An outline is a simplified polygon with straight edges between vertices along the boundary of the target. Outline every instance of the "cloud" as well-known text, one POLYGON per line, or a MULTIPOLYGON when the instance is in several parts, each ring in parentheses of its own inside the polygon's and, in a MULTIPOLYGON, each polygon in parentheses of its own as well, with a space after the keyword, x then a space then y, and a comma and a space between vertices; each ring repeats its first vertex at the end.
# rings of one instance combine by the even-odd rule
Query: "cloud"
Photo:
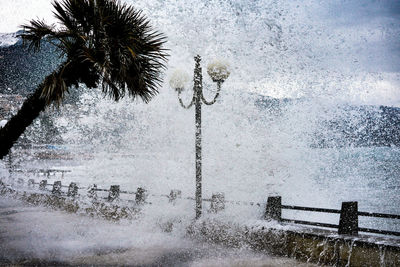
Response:
POLYGON ((367 23, 372 20, 377 19, 389 18, 399 20, 400 18, 400 2, 397 0, 382 0, 378 1, 374 0, 369 0, 347 1, 344 0, 340 1, 329 1, 329 4, 327 6, 327 16, 329 16, 335 21, 340 23, 353 24, 367 23))

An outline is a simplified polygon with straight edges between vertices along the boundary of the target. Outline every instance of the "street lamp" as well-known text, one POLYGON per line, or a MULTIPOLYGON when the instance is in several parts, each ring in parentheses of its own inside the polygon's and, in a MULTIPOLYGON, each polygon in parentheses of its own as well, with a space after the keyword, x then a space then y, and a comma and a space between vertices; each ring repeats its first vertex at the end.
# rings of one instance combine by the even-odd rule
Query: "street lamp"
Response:
POLYGON ((196 208, 196 219, 200 218, 202 211, 202 178, 201 133, 201 104, 211 105, 215 103, 219 95, 222 83, 228 78, 230 73, 227 64, 220 61, 216 61, 208 65, 207 72, 211 78, 217 85, 217 91, 213 101, 207 101, 204 97, 202 90, 203 89, 202 80, 202 70, 200 65, 201 57, 198 55, 194 57, 195 61, 193 95, 192 99, 189 105, 185 105, 182 100, 181 94, 184 89, 185 83, 189 80, 188 76, 183 73, 175 72, 170 80, 170 86, 177 91, 180 104, 183 108, 188 109, 194 104, 195 108, 195 124, 196 128, 195 137, 195 148, 196 186, 195 194, 196 208))

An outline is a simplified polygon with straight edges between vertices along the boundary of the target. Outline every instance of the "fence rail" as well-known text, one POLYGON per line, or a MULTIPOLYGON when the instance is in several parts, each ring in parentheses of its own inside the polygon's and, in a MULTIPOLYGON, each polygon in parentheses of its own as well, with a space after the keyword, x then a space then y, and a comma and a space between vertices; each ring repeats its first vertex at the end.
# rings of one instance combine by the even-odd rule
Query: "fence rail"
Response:
POLYGON ((282 205, 282 209, 290 209, 294 210, 309 211, 315 212, 332 213, 336 213, 340 214, 341 211, 336 209, 318 208, 306 207, 298 206, 282 205))
POLYGON ((365 232, 379 234, 387 235, 400 236, 400 232, 384 230, 375 229, 367 228, 359 228, 357 229, 361 232, 365 232))
POLYGON ((371 217, 382 218, 396 219, 400 219, 400 215, 388 214, 380 213, 364 212, 358 212, 358 215, 361 216, 371 217))
POLYGON ((342 202, 342 210, 322 208, 307 207, 288 205, 282 205, 282 199, 279 195, 274 197, 268 197, 265 213, 265 219, 271 219, 283 222, 331 228, 338 229, 338 234, 354 235, 358 235, 359 232, 365 232, 377 234, 387 235, 400 236, 400 232, 359 227, 358 224, 358 220, 359 216, 390 219, 400 219, 400 215, 381 213, 368 212, 358 211, 358 202, 342 202), (282 218, 282 209, 295 210, 314 212, 329 213, 340 214, 339 225, 333 224, 298 220, 292 219, 282 218))

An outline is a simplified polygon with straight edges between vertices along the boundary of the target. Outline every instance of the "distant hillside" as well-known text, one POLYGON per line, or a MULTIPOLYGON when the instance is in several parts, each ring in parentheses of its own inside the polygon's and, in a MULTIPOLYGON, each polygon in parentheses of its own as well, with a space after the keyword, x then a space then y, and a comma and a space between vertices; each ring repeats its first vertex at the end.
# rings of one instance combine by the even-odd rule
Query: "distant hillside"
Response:
MULTIPOLYGON (((0 119, 8 119, 15 114, 25 98, 29 93, 33 92, 46 76, 56 69, 62 59, 59 56, 59 52, 47 42, 43 42, 41 49, 38 53, 29 50, 26 46, 23 46, 20 39, 15 43, 15 34, 0 35, 0 119)), ((52 144, 61 142, 59 131, 55 126, 53 120, 54 115, 52 111, 48 111, 39 116, 35 121, 19 139, 19 144, 43 143, 52 144)))
POLYGON ((400 146, 400 108, 381 106, 340 106, 337 108, 342 110, 342 116, 338 116, 321 123, 321 129, 315 133, 315 146, 321 147, 342 146, 392 146, 390 145, 400 146))
MULTIPOLYGON (((56 69, 64 59, 60 57, 60 52, 52 45, 45 41, 42 42, 40 51, 36 52, 28 49, 28 47, 22 44, 22 40, 18 38, 16 43, 12 42, 15 38, 16 33, 12 34, 0 35, 0 94, 8 94, 25 96, 34 91, 37 87, 44 79, 48 75, 56 69)), ((64 100, 64 103, 74 104, 77 101, 81 93, 81 89, 70 88, 69 93, 64 100)))
MULTIPOLYGON (((61 61, 59 52, 51 45, 47 42, 43 42, 40 52, 36 53, 30 50, 26 47, 21 45, 23 41, 19 40, 14 44, 7 47, 6 43, 0 46, 0 94, 16 94, 24 96, 31 92, 42 82, 43 78, 56 69, 60 62, 61 61)), ((3 34, 2 38, 7 39, 3 34)))
MULTIPOLYGON (((310 116, 316 116, 321 118, 317 123, 315 128, 311 134, 313 142, 310 145, 314 147, 339 147, 354 146, 358 147, 365 146, 400 146, 400 108, 383 106, 357 106, 340 104, 342 105, 330 106, 328 108, 319 110, 323 115, 322 117, 311 113, 310 116)), ((264 109, 273 114, 278 115, 289 104, 293 104, 296 100, 286 99, 281 100, 263 96, 258 96, 256 102, 260 109, 264 109)))

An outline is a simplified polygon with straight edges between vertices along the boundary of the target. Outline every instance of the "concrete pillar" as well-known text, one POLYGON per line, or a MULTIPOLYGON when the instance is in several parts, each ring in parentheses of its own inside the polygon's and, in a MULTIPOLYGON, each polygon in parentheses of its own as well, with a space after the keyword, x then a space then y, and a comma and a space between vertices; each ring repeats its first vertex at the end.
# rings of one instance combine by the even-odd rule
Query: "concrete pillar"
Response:
POLYGON ((174 201, 178 198, 181 198, 182 193, 181 190, 179 190, 173 189, 175 190, 171 190, 169 197, 169 202, 176 202, 174 201))
POLYGON ((33 187, 35 182, 34 179, 29 179, 28 182, 28 187, 33 187))
POLYGON ((146 200, 146 193, 147 191, 143 188, 139 187, 138 189, 137 187, 136 197, 135 195, 135 200, 137 204, 143 204, 146 200))
POLYGON ((220 192, 218 193, 213 193, 212 195, 210 207, 210 212, 216 213, 225 209, 225 198, 224 193, 220 192))
POLYGON ((94 184, 88 187, 87 195, 88 197, 89 198, 93 200, 97 200, 97 186, 98 185, 94 184))
POLYGON ((52 194, 57 195, 61 195, 61 181, 55 181, 53 185, 52 194))
POLYGON ((108 201, 113 201, 119 198, 120 192, 120 186, 118 185, 112 185, 110 188, 109 192, 108 201))
POLYGON ((358 235, 358 202, 342 202, 342 206, 340 216, 339 227, 338 234, 354 235, 358 235))
POLYGON ((276 196, 272 197, 268 197, 265 214, 265 219, 271 219, 280 221, 281 219, 282 214, 281 203, 281 196, 276 196))
POLYGON ((42 190, 46 190, 47 182, 47 180, 41 180, 39 184, 39 189, 42 190))
POLYGON ((71 182, 68 188, 68 191, 67 196, 69 197, 73 197, 77 196, 78 192, 78 186, 75 184, 77 183, 71 182))

